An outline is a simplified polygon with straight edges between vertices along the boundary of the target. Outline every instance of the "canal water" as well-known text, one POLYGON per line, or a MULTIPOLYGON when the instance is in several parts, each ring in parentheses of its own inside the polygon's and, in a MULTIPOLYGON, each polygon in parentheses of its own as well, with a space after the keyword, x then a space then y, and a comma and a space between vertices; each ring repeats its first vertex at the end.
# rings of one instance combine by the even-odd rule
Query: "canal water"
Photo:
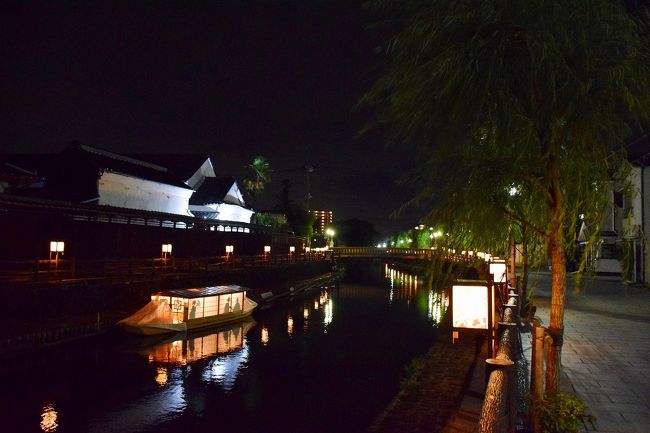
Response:
POLYGON ((338 284, 308 291, 254 312, 254 320, 198 333, 161 338, 137 337, 114 333, 101 338, 67 344, 30 357, 1 376, 0 417, 1 430, 9 432, 313 432, 364 432, 398 392, 408 364, 414 358, 425 353, 435 340, 441 308, 440 297, 423 287, 422 279, 384 265, 378 266, 360 278, 344 279, 338 284))

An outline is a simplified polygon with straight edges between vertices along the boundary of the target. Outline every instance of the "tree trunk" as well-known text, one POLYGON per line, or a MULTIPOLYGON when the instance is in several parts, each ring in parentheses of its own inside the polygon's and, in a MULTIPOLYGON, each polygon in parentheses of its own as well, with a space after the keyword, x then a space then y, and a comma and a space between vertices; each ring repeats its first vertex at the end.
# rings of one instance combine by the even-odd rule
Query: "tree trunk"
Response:
POLYGON ((548 330, 553 340, 553 345, 547 365, 547 378, 551 378, 546 385, 547 394, 552 395, 560 391, 559 386, 561 374, 561 354, 563 342, 566 279, 566 261, 564 245, 564 234, 562 193, 560 186, 559 164, 552 158, 549 167, 550 180, 549 197, 549 206, 551 223, 548 241, 548 248, 551 258, 551 303, 550 320, 548 330))
POLYGON ((522 233, 522 249, 521 253, 522 259, 522 275, 521 279, 522 291, 522 302, 527 302, 528 292, 527 288, 528 284, 529 269, 528 250, 528 240, 527 238, 528 234, 525 226, 522 225, 521 229, 522 233))

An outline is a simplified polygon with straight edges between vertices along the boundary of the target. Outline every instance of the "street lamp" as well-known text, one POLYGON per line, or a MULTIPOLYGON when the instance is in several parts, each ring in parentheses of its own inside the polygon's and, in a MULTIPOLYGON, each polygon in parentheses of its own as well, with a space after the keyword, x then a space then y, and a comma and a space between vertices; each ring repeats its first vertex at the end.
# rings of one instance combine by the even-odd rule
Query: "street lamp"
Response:
POLYGON ((326 229, 326 235, 327 235, 329 239, 328 243, 330 249, 331 248, 334 246, 333 239, 335 235, 335 231, 331 228, 327 228, 329 229, 326 229))

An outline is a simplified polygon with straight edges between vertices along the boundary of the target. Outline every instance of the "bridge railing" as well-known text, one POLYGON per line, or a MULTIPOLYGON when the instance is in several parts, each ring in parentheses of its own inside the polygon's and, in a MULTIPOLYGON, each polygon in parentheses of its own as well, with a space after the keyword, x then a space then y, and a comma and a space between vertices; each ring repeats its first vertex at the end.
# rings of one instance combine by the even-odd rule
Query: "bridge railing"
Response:
POLYGON ((435 256, 458 262, 470 261, 471 257, 453 252, 448 250, 424 248, 403 248, 389 247, 385 248, 371 247, 351 247, 343 246, 331 248, 334 254, 339 257, 416 257, 429 259, 435 256))

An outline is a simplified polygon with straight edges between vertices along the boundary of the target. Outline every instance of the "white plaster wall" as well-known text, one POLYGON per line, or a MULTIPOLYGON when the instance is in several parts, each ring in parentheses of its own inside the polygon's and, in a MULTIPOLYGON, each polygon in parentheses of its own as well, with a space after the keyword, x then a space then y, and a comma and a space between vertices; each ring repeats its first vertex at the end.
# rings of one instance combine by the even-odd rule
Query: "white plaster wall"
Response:
POLYGON ((216 206, 218 213, 219 211, 218 218, 219 220, 240 222, 249 223, 254 212, 240 206, 226 203, 221 203, 216 206))
POLYGON ((189 199, 193 192, 192 190, 111 172, 104 172, 98 181, 99 204, 118 207, 153 211, 184 215, 190 215, 188 210, 189 204, 189 199))

